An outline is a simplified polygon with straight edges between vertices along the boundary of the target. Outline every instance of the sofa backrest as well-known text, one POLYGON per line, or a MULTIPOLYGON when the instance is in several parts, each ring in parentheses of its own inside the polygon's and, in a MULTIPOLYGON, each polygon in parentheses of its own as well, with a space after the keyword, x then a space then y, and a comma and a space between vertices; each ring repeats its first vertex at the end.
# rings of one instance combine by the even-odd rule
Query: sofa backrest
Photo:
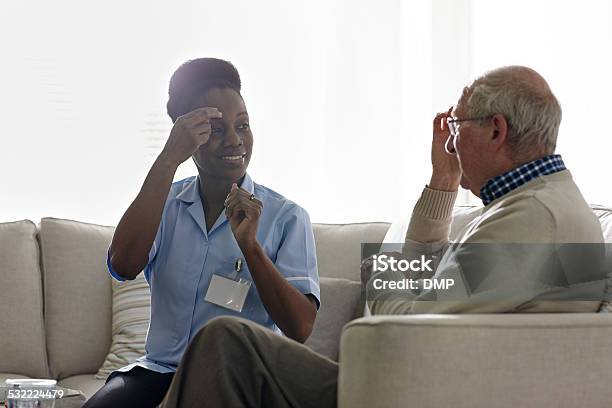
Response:
POLYGON ((106 254, 115 228, 74 221, 50 218, 42 218, 40 226, 40 238, 44 283, 45 324, 50 373, 53 378, 61 379, 78 374, 92 373, 98 370, 110 348, 112 303, 111 284, 106 267, 106 254))
MULTIPOLYGON (((114 231, 113 227, 53 218, 43 218, 40 223, 39 234, 44 287, 44 297, 40 287, 35 300, 44 299, 46 339, 49 367, 45 366, 31 373, 44 378, 49 371, 51 377, 61 379, 74 375, 96 372, 103 362, 109 350, 111 337, 112 301, 111 280, 106 270, 105 257, 114 231)), ((321 313, 317 328, 321 336, 334 339, 330 341, 313 336, 311 340, 313 347, 333 358, 337 355, 337 346, 333 346, 344 323, 358 315, 359 285, 327 278, 342 278, 354 281, 359 281, 360 242, 380 242, 389 225, 385 223, 340 224, 313 224, 320 275, 325 281, 322 285, 323 295, 327 300, 325 313, 321 313), (339 301, 337 305, 331 303, 332 298, 339 301)), ((31 272, 40 279, 40 267, 31 272)), ((37 255, 30 254, 31 261, 37 263, 37 255)), ((42 305, 32 308, 41 312, 42 305)), ((44 352, 46 348, 38 346, 37 350, 44 352)), ((31 249, 38 252, 38 247, 34 244, 31 249)), ((34 235, 35 226, 30 223, 34 235)), ((39 360, 46 363, 47 358, 39 360)))
POLYGON ((0 373, 11 373, 44 378, 48 376, 48 371, 43 318, 43 291, 39 259, 39 248, 36 236, 37 229, 35 224, 30 221, 20 221, 0 224, 0 373))

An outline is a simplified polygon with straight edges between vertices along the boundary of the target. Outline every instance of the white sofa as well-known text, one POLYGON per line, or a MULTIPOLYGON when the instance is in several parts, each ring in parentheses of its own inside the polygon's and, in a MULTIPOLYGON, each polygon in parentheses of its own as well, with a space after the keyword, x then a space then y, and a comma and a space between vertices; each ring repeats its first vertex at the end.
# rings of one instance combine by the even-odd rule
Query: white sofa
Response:
MULTIPOLYGON (((499 408, 532 407, 536 408, 612 407, 612 313, 586 313, 582 314, 517 314, 374 316, 354 320, 344 327, 340 345, 339 408, 383 407, 388 408, 412 407, 499 408)), ((612 209, 600 206, 591 206, 601 222, 605 241, 612 243, 612 209)), ((473 210, 463 208, 456 209, 450 236, 456 235, 475 215, 473 210)), ((606 266, 612 265, 612 254, 608 246, 606 266)))
MULTIPOLYGON (((363 306, 360 281, 361 242, 382 242, 389 225, 384 222, 340 225, 314 224, 323 302, 313 334, 306 344, 335 359, 340 349, 339 406, 343 408, 368 407, 526 407, 569 406, 602 407, 612 405, 612 369, 612 314, 558 315, 464 315, 380 316, 359 318, 363 306)), ((108 353, 111 341, 112 292, 110 279, 105 267, 106 251, 114 228, 45 217, 38 226, 28 220, 0 224, 0 384, 7 378, 56 378, 61 386, 81 390, 88 398, 104 383, 93 377, 108 353)), ((596 207, 608 241, 612 243, 612 210, 596 207)), ((462 210, 452 226, 455 231, 472 216, 462 210)))

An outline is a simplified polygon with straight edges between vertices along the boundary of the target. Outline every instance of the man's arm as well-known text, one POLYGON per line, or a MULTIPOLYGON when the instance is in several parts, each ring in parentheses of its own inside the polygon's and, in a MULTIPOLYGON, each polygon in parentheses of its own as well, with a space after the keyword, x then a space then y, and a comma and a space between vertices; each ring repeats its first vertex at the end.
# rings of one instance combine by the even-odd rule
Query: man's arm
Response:
POLYGON ((446 120, 453 108, 444 113, 438 113, 432 122, 433 132, 431 151, 432 174, 428 185, 423 191, 420 198, 414 207, 407 233, 403 253, 411 259, 421 254, 441 256, 448 242, 453 208, 456 199, 461 177, 461 172, 457 156, 447 150, 446 146, 451 137, 446 120))
MULTIPOLYGON (((445 119, 450 115, 451 110, 437 114, 433 121, 433 134, 431 151, 432 173, 429 185, 426 186, 413 210, 402 253, 405 259, 416 259, 422 255, 441 258, 448 244, 453 207, 456 199, 461 176, 461 172, 456 155, 447 152, 445 146, 450 137, 450 133, 445 119)), ((390 304, 387 299, 383 299, 368 295, 368 305, 373 314, 403 313, 403 307, 394 306, 392 310, 386 310, 390 304)), ((411 278, 429 277, 435 273, 435 269, 432 273, 410 275, 411 278)), ((396 273, 396 278, 401 279, 402 275, 396 273)), ((366 286, 370 288, 371 282, 366 286)))

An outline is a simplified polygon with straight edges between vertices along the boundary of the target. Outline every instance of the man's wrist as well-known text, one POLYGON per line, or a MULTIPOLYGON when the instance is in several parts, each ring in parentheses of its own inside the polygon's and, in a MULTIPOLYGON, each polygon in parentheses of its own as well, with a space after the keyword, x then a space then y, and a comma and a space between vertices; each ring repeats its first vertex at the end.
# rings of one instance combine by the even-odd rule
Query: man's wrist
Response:
POLYGON ((460 184, 461 176, 451 175, 444 175, 432 174, 428 187, 435 190, 443 191, 454 192, 458 190, 460 184))

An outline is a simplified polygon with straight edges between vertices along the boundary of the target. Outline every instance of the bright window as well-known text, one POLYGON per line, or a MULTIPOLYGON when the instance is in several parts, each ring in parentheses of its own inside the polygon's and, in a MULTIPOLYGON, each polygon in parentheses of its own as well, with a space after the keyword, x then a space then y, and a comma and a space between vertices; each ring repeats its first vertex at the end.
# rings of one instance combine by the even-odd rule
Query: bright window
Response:
MULTIPOLYGON (((462 86, 473 76, 495 66, 517 63, 533 66, 547 78, 565 110, 559 147, 589 202, 612 204, 612 190, 605 187, 609 167, 605 157, 612 146, 608 137, 607 96, 611 93, 609 48, 611 7, 606 1, 563 2, 450 0, 422 1, 388 0, 378 3, 342 0, 259 1, 235 0, 220 2, 194 0, 178 2, 124 2, 42 1, 4 2, 0 5, 1 75, 0 168, 2 221, 51 216, 115 225, 138 191, 151 164, 163 145, 172 125, 165 112, 168 78, 178 65, 191 57, 214 56, 231 60, 239 69, 255 138, 254 154, 249 170, 255 181, 270 187, 306 208, 315 222, 381 221, 407 215, 429 176, 429 146, 432 114, 453 104, 462 86)), ((188 162, 179 169, 176 180, 196 173, 195 167, 188 162)), ((459 200, 469 202, 469 194, 463 193, 459 200)))

